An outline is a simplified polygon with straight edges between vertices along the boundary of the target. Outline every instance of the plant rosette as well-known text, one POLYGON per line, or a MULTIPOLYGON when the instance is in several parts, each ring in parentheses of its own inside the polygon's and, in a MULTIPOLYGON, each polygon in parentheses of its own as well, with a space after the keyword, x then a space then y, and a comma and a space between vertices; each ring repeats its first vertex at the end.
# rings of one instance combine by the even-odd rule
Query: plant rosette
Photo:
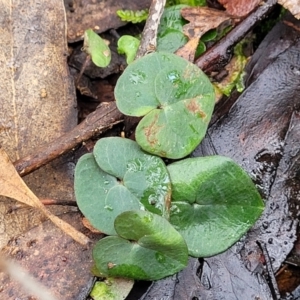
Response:
POLYGON ((202 140, 207 129, 213 111, 215 100, 215 96, 213 87, 206 75, 196 66, 188 61, 173 54, 169 53, 158 52, 147 55, 133 62, 128 66, 120 77, 115 88, 115 93, 118 109, 123 113, 130 116, 144 116, 136 128, 136 142, 147 152, 163 157, 175 159, 184 157, 191 153, 202 140))
POLYGON ((242 168, 230 159, 222 156, 209 156, 207 157, 190 158, 180 161, 171 164, 167 167, 171 178, 172 186, 172 203, 170 213, 170 223, 174 226, 176 230, 182 234, 188 246, 189 251, 189 255, 196 257, 205 257, 214 255, 224 251, 237 241, 250 229, 261 214, 264 208, 264 204, 252 180, 242 168))
POLYGON ((147 154, 140 148, 136 142, 118 137, 101 138, 96 144, 93 153, 83 155, 79 160, 75 169, 75 195, 80 210, 95 228, 108 235, 116 235, 114 224, 115 218, 124 211, 140 209, 147 210, 167 218, 169 217, 169 212, 171 192, 171 185, 168 173, 165 165, 161 158, 147 154))

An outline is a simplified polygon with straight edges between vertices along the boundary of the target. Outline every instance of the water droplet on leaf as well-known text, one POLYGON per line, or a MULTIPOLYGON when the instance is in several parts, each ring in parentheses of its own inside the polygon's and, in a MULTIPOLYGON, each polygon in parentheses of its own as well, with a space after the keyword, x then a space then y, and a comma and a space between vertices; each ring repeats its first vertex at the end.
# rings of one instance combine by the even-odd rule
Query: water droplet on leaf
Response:
POLYGON ((180 81, 180 76, 178 72, 177 71, 173 71, 167 74, 167 79, 172 83, 179 83, 180 81))
POLYGON ((146 74, 140 71, 134 71, 136 72, 132 72, 129 77, 130 82, 134 84, 139 84, 144 82, 146 78, 146 74))

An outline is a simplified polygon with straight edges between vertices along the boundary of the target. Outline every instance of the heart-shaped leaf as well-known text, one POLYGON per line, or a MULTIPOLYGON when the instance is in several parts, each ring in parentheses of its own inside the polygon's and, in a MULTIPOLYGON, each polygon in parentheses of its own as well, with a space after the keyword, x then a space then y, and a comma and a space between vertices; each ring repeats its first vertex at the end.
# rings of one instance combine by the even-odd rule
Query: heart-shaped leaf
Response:
POLYGON ((170 215, 170 221, 178 231, 182 234, 186 241, 189 249, 189 255, 197 257, 204 257, 213 255, 224 251, 234 243, 244 234, 248 231, 261 214, 264 208, 264 205, 259 194, 250 178, 245 171, 230 159, 222 156, 212 156, 208 157, 190 158, 169 165, 168 168, 172 184, 172 203, 170 215))
POLYGON ((142 151, 137 143, 131 140, 117 137, 111 137, 109 138, 104 138, 98 141, 94 150, 94 155, 99 167, 109 174, 114 176, 121 180, 125 187, 140 200, 145 209, 154 213, 162 215, 168 219, 169 215, 169 211, 171 194, 171 184, 167 169, 162 159, 156 156, 150 155, 142 151))
POLYGON ((127 210, 136 209, 140 209, 141 205, 138 199, 126 189, 123 185, 119 184, 116 178, 101 170, 95 160, 93 154, 86 154, 80 158, 75 169, 75 193, 78 206, 81 211, 88 219, 93 226, 106 234, 115 235, 114 224, 115 217, 119 214, 127 210))
POLYGON ((164 163, 160 158, 144 153, 136 143, 130 140, 116 137, 100 139, 95 146, 93 154, 86 154, 78 161, 75 171, 75 193, 78 205, 83 214, 87 217, 93 226, 103 232, 110 235, 115 235, 114 222, 116 216, 125 211, 136 209, 146 209, 154 213, 161 214, 168 219, 170 202, 171 186, 167 170, 164 163))
POLYGON ((157 280, 177 272, 184 268, 187 264, 188 254, 186 243, 182 237, 166 219, 152 213, 143 211, 127 211, 118 216, 115 221, 115 228, 119 236, 113 236, 102 239, 96 244, 93 251, 93 255, 97 270, 105 276, 119 277, 123 277, 144 280, 157 280))
POLYGON ((169 158, 181 158, 191 153, 200 142, 204 136, 213 111, 215 98, 213 88, 209 80, 203 72, 194 65, 183 59, 173 54, 167 53, 153 53, 133 62, 132 64, 128 66, 118 81, 115 92, 118 109, 125 114, 133 116, 141 116, 146 115, 140 122, 136 130, 136 139, 139 145, 145 150, 150 153, 169 158))

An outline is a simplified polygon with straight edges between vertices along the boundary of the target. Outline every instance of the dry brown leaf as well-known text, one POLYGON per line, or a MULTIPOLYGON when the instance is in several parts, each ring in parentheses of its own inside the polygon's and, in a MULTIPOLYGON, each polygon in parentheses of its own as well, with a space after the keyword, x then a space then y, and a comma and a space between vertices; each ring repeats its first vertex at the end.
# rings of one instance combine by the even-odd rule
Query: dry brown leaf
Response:
POLYGON ((68 28, 68 42, 74 42, 82 39, 83 34, 86 29, 91 28, 100 33, 112 28, 116 29, 121 26, 124 26, 125 23, 117 16, 116 11, 121 9, 126 10, 131 10, 135 11, 149 8, 152 0, 109 0, 103 1, 85 0, 83 5, 81 0, 75 0, 69 1, 65 0, 65 5, 67 14, 68 28))
POLYGON ((184 46, 178 50, 177 50, 176 54, 192 62, 194 61, 195 54, 197 46, 202 35, 208 31, 212 29, 216 28, 225 21, 230 19, 230 15, 222 11, 206 7, 189 7, 181 9, 182 17, 191 22, 183 26, 183 30, 184 34, 189 38, 189 42, 184 46))
POLYGON ((2 25, 0 29, 1 36, 0 43, 0 67, 1 75, 0 88, 1 92, 0 97, 1 108, 0 113, 0 135, 1 147, 5 149, 12 161, 35 152, 36 147, 51 141, 63 132, 70 130, 76 125, 77 121, 76 99, 75 90, 66 64, 67 46, 65 27, 65 19, 62 0, 39 1, 33 0, 26 1, 26 6, 22 0, 14 1, 13 6, 10 0, 2 0, 1 5, 0 21, 2 25))
MULTIPOLYGON (((75 105, 76 94, 72 79, 69 75, 66 61, 67 57, 66 22, 63 0, 53 0, 45 1, 27 0, 25 6, 22 0, 14 1, 13 6, 10 0, 1 1, 0 25, 0 71, 1 75, 0 88, 1 92, 0 97, 0 142, 1 146, 12 160, 31 154, 39 147, 72 129, 77 123, 77 111, 75 105)), ((73 187, 73 174, 75 165, 69 157, 64 157, 25 177, 24 180, 38 198, 62 198, 68 200, 74 200, 73 187)), ((45 220, 44 214, 33 208, 11 209, 16 201, 0 198, 0 249, 12 238, 45 220)), ((66 208, 54 208, 61 212, 69 209, 66 208)))
POLYGON ((234 16, 241 17, 243 17, 247 15, 261 3, 263 4, 264 3, 260 0, 218 0, 219 3, 223 5, 228 13, 234 16))
POLYGON ((300 0, 278 0, 278 3, 282 5, 283 7, 287 9, 293 14, 295 18, 300 19, 300 0))
POLYGON ((71 226, 57 217, 47 210, 44 206, 34 194, 27 186, 21 178, 15 169, 8 156, 4 150, 0 148, 0 170, 6 170, 0 174, 0 195, 18 200, 19 201, 30 206, 37 208, 43 212, 51 221, 67 234, 71 236, 76 241, 83 245, 87 245, 90 240, 84 235, 76 230, 71 226))

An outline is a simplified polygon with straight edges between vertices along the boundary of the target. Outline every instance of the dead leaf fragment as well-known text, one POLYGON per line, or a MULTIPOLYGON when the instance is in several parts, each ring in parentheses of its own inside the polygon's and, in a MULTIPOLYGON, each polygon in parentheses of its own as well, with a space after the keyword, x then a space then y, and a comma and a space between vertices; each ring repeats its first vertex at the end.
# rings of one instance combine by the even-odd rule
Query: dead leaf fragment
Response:
MULTIPOLYGON (((54 0, 44 1, 28 0, 25 5, 22 0, 11 1, 5 0, 1 2, 0 24, 0 71, 1 75, 0 86, 0 144, 12 161, 37 152, 37 148, 49 142, 70 130, 77 124, 77 110, 75 106, 76 95, 74 85, 67 66, 66 19, 63 0, 54 0)), ((64 157, 23 178, 26 183, 38 198, 61 198, 69 200, 74 199, 73 190, 73 174, 75 165, 70 157, 64 157)), ((0 198, 0 240, 0 248, 6 245, 8 241, 44 220, 45 216, 36 209, 26 207, 9 212, 14 201, 0 198)))
POLYGON ((218 2, 223 5, 226 9, 227 13, 228 13, 235 16, 242 17, 243 17, 247 15, 259 5, 262 1, 260 0, 219 0, 218 2))
POLYGON ((83 1, 79 0, 64 0, 66 10, 68 25, 68 41, 73 42, 81 40, 85 30, 89 28, 94 29, 98 34, 112 28, 118 29, 117 28, 126 24, 118 16, 116 12, 118 10, 131 10, 135 11, 150 8, 151 0, 109 0, 103 1, 87 0, 83 1))
POLYGON ((300 19, 300 0, 278 0, 278 3, 282 5, 283 7, 287 9, 293 14, 295 18, 300 19))
POLYGON ((27 205, 37 208, 41 211, 55 224, 62 230, 67 234, 71 236, 76 241, 83 245, 87 245, 90 240, 84 235, 76 230, 71 226, 57 217, 47 210, 44 206, 35 195, 27 186, 21 178, 15 169, 8 156, 4 150, 0 148, 0 170, 5 170, 5 172, 0 173, 0 195, 11 198, 15 199, 27 205))
POLYGON ((189 42, 184 46, 178 50, 177 50, 176 54, 192 62, 194 61, 195 53, 200 39, 203 34, 212 29, 216 28, 225 21, 230 20, 231 16, 225 12, 210 8, 206 7, 186 7, 181 10, 182 17, 191 22, 183 26, 183 30, 184 34, 189 38, 189 42))

